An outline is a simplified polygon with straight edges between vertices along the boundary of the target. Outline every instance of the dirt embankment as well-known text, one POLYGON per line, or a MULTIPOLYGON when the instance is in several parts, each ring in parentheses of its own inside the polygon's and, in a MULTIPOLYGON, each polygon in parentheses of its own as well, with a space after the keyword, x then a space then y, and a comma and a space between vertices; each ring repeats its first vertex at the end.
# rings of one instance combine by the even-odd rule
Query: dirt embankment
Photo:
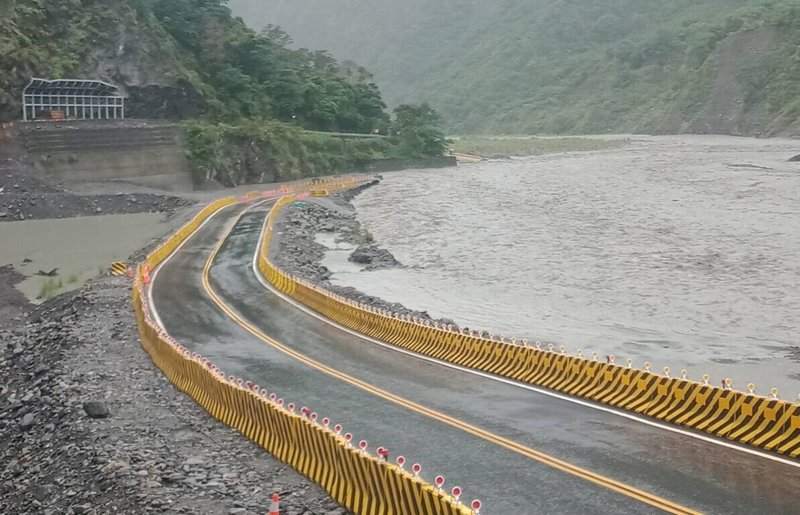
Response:
MULTIPOLYGON (((75 194, 62 185, 48 184, 38 179, 35 171, 21 160, 13 158, 0 159, 0 222, 36 219, 64 218, 104 214, 120 214, 150 212, 160 212, 171 215, 180 207, 192 204, 193 202, 177 196, 142 193, 126 193, 95 195, 75 194)), ((119 185, 120 190, 124 190, 125 186, 119 185)))

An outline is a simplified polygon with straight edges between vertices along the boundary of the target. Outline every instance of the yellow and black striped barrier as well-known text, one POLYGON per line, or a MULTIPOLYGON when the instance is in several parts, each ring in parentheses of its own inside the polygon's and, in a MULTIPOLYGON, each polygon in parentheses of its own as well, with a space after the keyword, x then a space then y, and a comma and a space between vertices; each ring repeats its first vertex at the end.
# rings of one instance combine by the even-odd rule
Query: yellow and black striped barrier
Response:
MULTIPOLYGON (((144 301, 143 268, 136 273, 132 297, 142 344, 155 364, 173 384, 186 393, 218 420, 234 428, 272 454, 324 488, 340 504, 355 513, 371 515, 414 513, 437 515, 469 515, 472 510, 458 503, 457 499, 395 465, 350 446, 349 441, 332 429, 308 417, 296 414, 266 396, 266 390, 225 377, 213 364, 184 348, 153 322, 144 301)), ((153 268, 163 261, 207 219, 218 210, 237 202, 236 198, 228 197, 208 205, 189 222, 148 256, 145 263, 153 268)), ((318 181, 313 186, 318 188, 321 181, 331 191, 353 188, 365 178, 346 178, 337 180, 318 181)), ((246 203, 259 197, 249 194, 237 200, 246 203)), ((284 206, 288 200, 280 199, 277 203, 284 206)))
POLYGON ((121 276, 125 275, 128 269, 128 264, 125 262, 114 262, 111 264, 110 271, 111 275, 116 276, 121 276))
POLYGON ((533 385, 541 386, 598 402, 796 458, 800 456, 800 405, 777 398, 774 388, 769 397, 755 395, 752 390, 745 392, 709 385, 707 375, 702 382, 690 381, 683 370, 680 378, 670 377, 668 368, 662 373, 651 372, 649 364, 642 370, 609 362, 567 354, 563 348, 532 346, 525 342, 508 341, 504 338, 485 338, 474 332, 461 332, 456 328, 432 324, 353 302, 288 274, 274 266, 268 258, 274 225, 282 208, 294 201, 292 195, 278 201, 268 215, 265 233, 258 264, 262 274, 273 286, 326 317, 348 328, 404 349, 441 360, 533 385))

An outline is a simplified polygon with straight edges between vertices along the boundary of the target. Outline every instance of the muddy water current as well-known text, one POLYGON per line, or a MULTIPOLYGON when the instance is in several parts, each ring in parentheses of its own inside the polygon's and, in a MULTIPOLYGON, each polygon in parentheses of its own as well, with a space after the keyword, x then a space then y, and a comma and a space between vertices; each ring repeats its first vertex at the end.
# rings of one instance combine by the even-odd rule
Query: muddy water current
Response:
POLYGON ((467 327, 564 345, 569 351, 616 355, 619 362, 630 357, 636 367, 650 360, 657 371, 668 365, 674 374, 685 368, 693 379, 710 372, 714 383, 729 375, 738 389, 753 381, 759 394, 776 385, 782 398, 795 398, 800 389, 800 164, 785 161, 800 150, 800 141, 693 136, 689 137, 633 137, 625 148, 589 153, 573 153, 479 163, 454 169, 388 174, 381 185, 368 190, 355 200, 359 219, 405 267, 367 272, 345 261, 342 251, 329 253, 325 263, 334 271, 333 281, 441 317, 448 317, 467 327))

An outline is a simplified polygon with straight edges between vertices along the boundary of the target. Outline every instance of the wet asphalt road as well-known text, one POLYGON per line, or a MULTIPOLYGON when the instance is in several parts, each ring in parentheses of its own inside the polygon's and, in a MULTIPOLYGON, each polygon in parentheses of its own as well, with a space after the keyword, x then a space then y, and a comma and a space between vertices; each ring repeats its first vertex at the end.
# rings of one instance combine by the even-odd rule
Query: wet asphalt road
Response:
MULTIPOLYGON (((225 302, 269 336, 318 361, 385 390, 540 451, 695 510, 710 513, 797 513, 800 488, 800 469, 632 421, 610 414, 422 361, 371 344, 332 327, 300 311, 263 288, 252 272, 252 261, 265 211, 261 209, 244 216, 221 250, 211 270, 211 285, 225 302)), ((382 444, 395 456, 402 452, 410 463, 420 462, 427 480, 440 473, 447 478, 447 486, 462 485, 467 499, 478 497, 484 501, 484 513, 654 513, 653 507, 593 483, 565 473, 380 398, 313 369, 276 350, 245 331, 218 309, 201 287, 203 263, 240 207, 233 207, 213 218, 160 271, 152 287, 156 308, 168 331, 186 346, 209 358, 225 371, 252 380, 285 399, 309 407, 353 433, 355 440, 367 439, 371 450, 382 444)))

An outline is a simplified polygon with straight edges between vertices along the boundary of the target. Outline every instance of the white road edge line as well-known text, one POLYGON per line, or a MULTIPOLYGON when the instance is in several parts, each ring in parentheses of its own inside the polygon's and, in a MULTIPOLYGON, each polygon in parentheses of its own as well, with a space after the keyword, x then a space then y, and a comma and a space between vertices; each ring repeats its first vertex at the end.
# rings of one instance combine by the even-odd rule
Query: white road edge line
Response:
POLYGON ((365 341, 399 353, 442 366, 534 392, 568 402, 614 415, 678 434, 777 462, 794 467, 800 468, 800 462, 774 455, 768 453, 729 442, 644 418, 633 414, 533 386, 471 369, 406 350, 359 333, 341 325, 319 314, 273 287, 262 275, 258 267, 258 257, 261 251, 263 239, 267 224, 267 219, 265 218, 252 264, 252 270, 260 284, 268 290, 296 308, 342 331, 365 341))
MULTIPOLYGON (((241 204, 241 201, 236 203, 223 206, 209 216, 190 234, 185 238, 183 242, 176 247, 170 255, 165 258, 153 271, 150 283, 147 287, 146 294, 151 314, 154 320, 162 329, 166 329, 157 311, 152 293, 153 285, 159 272, 164 265, 175 256, 182 247, 198 232, 209 222, 221 212, 226 209, 241 204)), ((262 200, 248 207, 242 211, 242 214, 265 203, 276 200, 281 197, 276 197, 273 199, 268 199, 262 200)))

